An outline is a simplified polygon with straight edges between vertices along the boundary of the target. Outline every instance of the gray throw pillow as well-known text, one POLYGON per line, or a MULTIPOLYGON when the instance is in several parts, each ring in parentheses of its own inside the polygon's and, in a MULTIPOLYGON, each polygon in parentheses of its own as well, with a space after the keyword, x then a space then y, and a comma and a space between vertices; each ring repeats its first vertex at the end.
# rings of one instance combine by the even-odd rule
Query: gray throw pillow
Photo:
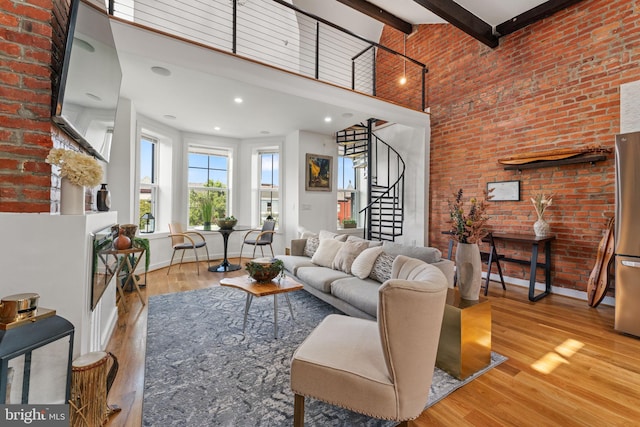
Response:
POLYGON ((391 278, 392 269, 392 265, 396 255, 390 255, 385 253, 381 253, 377 258, 370 273, 369 278, 370 278, 379 282, 382 283, 391 278))
POLYGON ((306 256, 312 258, 315 253, 317 250, 320 242, 319 237, 308 237, 305 244, 304 252, 303 252, 305 257, 306 256))

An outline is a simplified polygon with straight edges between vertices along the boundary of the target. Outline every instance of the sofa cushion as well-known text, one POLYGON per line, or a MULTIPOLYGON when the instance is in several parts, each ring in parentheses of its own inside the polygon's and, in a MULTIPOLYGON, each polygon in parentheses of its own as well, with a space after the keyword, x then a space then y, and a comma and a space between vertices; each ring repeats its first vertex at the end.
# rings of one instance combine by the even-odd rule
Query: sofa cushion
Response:
POLYGON ((312 267, 300 266, 297 271, 296 277, 305 284, 326 293, 331 293, 331 283, 339 279, 352 277, 346 273, 328 268, 316 266, 312 267))
POLYGON ((319 238, 316 236, 308 236, 310 237, 306 237, 306 241, 304 251, 304 255, 310 258, 313 257, 313 256, 318 248, 319 244, 319 238))
POLYGON ((284 255, 278 255, 275 257, 283 262, 285 270, 292 274, 296 275, 298 268, 304 266, 315 266, 309 257, 304 256, 284 255))
POLYGON ((325 239, 320 241, 318 248, 311 259, 311 261, 315 264, 320 266, 332 268, 333 261, 336 255, 344 243, 334 239, 325 239))
POLYGON ((379 255, 382 253, 382 247, 379 246, 375 247, 371 247, 366 249, 359 254, 353 262, 351 266, 351 274, 361 279, 367 278, 370 274, 374 264, 379 255))
POLYGON ((347 236, 347 241, 358 242, 367 242, 370 248, 371 247, 382 246, 383 241, 378 241, 368 240, 357 236, 351 235, 347 236))
POLYGON ((431 247, 407 246, 389 241, 385 241, 382 246, 385 253, 392 255, 403 255, 421 260, 427 263, 434 263, 440 261, 441 257, 441 252, 439 249, 431 247))
POLYGON ((391 278, 392 268, 394 258, 395 260, 395 255, 391 255, 384 252, 378 256, 372 268, 371 272, 369 276, 372 279, 382 283, 391 278))
POLYGON ((369 279, 364 280, 353 277, 341 279, 334 281, 331 285, 331 293, 336 297, 346 302, 370 315, 375 317, 377 314, 378 290, 381 285, 379 282, 369 279))
POLYGON ((352 264, 358 255, 363 251, 368 248, 368 244, 365 242, 344 242, 342 246, 336 255, 333 261, 332 266, 333 269, 344 271, 346 273, 351 274, 351 268, 352 264))

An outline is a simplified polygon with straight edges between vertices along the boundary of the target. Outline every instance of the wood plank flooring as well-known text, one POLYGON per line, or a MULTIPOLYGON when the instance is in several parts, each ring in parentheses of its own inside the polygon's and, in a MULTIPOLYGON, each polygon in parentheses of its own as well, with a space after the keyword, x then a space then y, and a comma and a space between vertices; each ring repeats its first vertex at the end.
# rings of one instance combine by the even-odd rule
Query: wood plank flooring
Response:
MULTIPOLYGON (((492 348, 510 359, 478 378, 427 410, 416 420, 408 424, 413 427, 444 426, 623 426, 640 425, 640 339, 619 334, 613 330, 614 308, 605 306, 590 308, 586 302, 552 294, 536 303, 528 302, 526 288, 508 285, 504 292, 499 284, 492 283, 489 295, 492 306, 492 348)), ((109 419, 108 427, 141 426, 147 315, 147 306, 142 306, 135 293, 125 293, 126 312, 120 306, 117 327, 107 349, 116 355, 120 363, 120 370, 109 395, 108 403, 119 405, 123 410, 109 419)), ((168 276, 164 268, 147 274, 148 285, 142 289, 143 297, 217 286, 225 274, 208 272, 201 263, 201 274, 197 276, 195 264, 190 263, 178 269, 174 266, 168 276)), ((226 274, 228 278, 245 273, 239 271, 226 274)))

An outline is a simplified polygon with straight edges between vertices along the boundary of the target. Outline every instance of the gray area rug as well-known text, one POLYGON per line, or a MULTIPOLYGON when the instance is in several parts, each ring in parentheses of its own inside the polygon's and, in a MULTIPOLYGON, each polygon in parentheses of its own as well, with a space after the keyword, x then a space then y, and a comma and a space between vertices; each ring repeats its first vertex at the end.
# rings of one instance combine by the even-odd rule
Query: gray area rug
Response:
MULTIPOLYGON (((327 315, 338 311, 303 290, 289 293, 295 317, 292 321, 284 296, 278 298, 279 339, 273 337, 273 297, 254 298, 248 317, 246 335, 242 333, 243 312, 246 293, 240 290, 220 287, 155 296, 149 299, 143 418, 143 426, 291 426, 293 417, 293 395, 289 388, 289 365, 293 352, 319 322, 327 315)), ((307 426, 392 426, 397 423, 374 419, 311 399, 306 399, 305 420, 307 426)), ((493 353, 491 366, 462 382, 436 368, 427 408, 458 388, 505 360, 504 356, 493 353)))

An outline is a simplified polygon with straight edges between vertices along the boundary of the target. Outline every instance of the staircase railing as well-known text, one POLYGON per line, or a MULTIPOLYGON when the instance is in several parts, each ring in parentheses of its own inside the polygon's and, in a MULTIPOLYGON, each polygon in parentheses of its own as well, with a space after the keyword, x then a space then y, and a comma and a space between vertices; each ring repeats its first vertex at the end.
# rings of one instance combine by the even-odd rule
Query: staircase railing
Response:
POLYGON ((364 233, 367 239, 389 240, 394 241, 396 237, 401 236, 403 232, 404 214, 404 194, 405 190, 404 179, 406 166, 404 161, 396 150, 372 132, 371 133, 371 120, 368 125, 370 138, 368 155, 369 157, 368 172, 369 186, 369 196, 370 200, 367 206, 359 211, 365 215, 365 228, 364 233), (386 167, 386 170, 380 171, 381 167, 386 167))

